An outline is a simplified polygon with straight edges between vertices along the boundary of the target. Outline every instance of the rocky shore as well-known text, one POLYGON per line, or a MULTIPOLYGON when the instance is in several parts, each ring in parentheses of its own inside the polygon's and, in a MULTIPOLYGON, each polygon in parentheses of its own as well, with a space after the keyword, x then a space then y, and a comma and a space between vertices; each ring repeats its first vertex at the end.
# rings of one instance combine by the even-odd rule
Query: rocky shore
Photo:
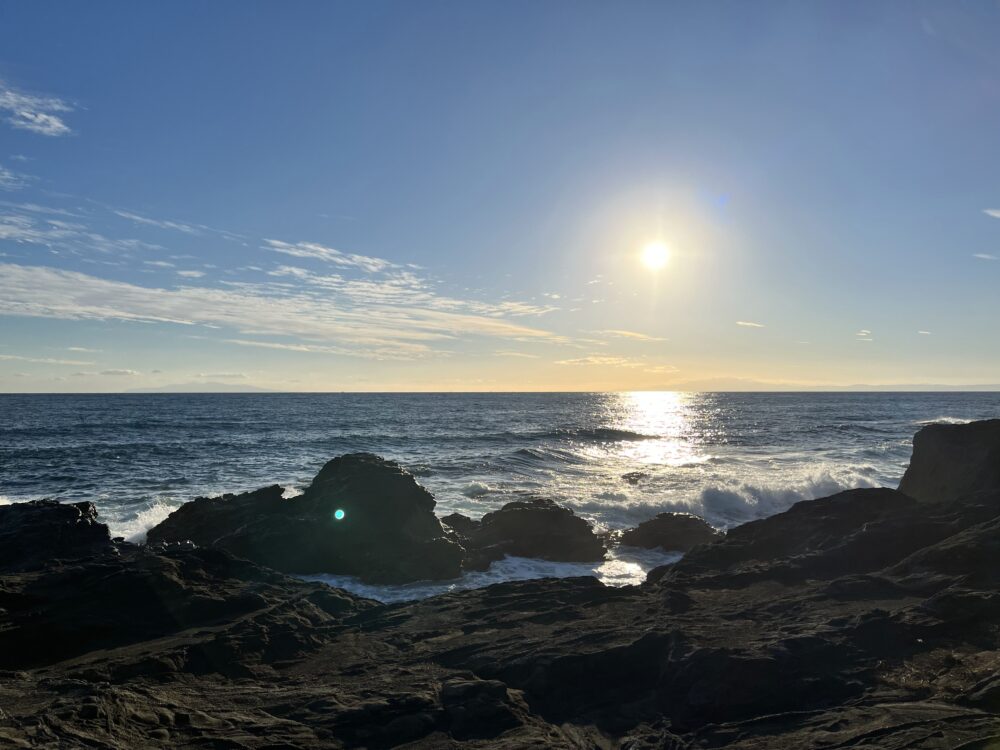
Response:
POLYGON ((480 519, 434 516, 434 499, 395 463, 363 453, 328 462, 301 497, 285 498, 280 487, 189 502, 150 532, 146 546, 111 538, 91 503, 34 502, 0 507, 0 748, 311 748, 315 747, 506 748, 881 748, 986 750, 1000 745, 1000 419, 966 425, 931 425, 919 431, 901 489, 860 489, 797 504, 785 512, 720 534, 696 518, 664 514, 613 540, 598 536, 583 519, 541 497, 518 501, 480 519), (481 570, 507 554, 575 561, 601 559, 610 543, 686 550, 679 562, 653 570, 644 585, 610 589, 591 577, 506 583, 404 604, 384 605, 289 574, 341 573, 379 584, 454 577, 464 570, 481 570))

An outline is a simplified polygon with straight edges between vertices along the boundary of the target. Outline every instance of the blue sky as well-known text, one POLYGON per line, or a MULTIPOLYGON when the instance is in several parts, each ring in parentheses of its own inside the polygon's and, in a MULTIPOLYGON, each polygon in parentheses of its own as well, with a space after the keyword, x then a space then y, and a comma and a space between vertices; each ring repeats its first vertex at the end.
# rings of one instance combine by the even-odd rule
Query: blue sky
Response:
POLYGON ((994 3, 845 2, 813 3, 364 2, 55 3, 0 4, 0 391, 107 391, 201 383, 293 390, 653 389, 1000 383, 1000 148, 1000 6, 994 3), (656 241, 670 248, 669 262, 657 271, 642 265, 641 249, 656 241))

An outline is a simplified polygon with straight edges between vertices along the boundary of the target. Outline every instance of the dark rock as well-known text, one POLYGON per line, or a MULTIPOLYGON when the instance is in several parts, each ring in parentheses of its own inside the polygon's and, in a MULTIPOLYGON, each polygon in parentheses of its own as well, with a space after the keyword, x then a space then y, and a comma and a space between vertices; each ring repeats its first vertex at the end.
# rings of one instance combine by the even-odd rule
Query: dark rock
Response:
POLYGON ((914 437, 911 461, 899 486, 900 491, 922 502, 946 502, 982 491, 1000 491, 1000 418, 966 424, 935 424, 924 427, 914 437))
MULTIPOLYGON (((288 617, 303 624, 335 620, 373 606, 371 602, 319 584, 307 584, 214 549, 195 549, 184 547, 154 549, 125 544, 114 554, 103 554, 68 563, 51 560, 46 569, 6 575, 0 593, 0 669, 27 669, 98 649, 106 649, 176 633, 190 627, 245 621, 256 613, 278 620, 277 604, 294 601, 295 614, 288 617)), ((249 641, 243 644, 242 659, 246 659, 254 648, 261 650, 277 648, 277 630, 253 648, 249 641)), ((194 651, 165 661, 189 662, 194 651)), ((299 632, 302 649, 309 637, 308 630, 299 632)), ((219 662, 233 663, 233 657, 219 662)))
POLYGON ((721 534, 702 519, 691 514, 666 512, 659 514, 654 518, 641 523, 638 527, 625 531, 621 537, 622 544, 646 549, 660 547, 665 550, 686 552, 695 546, 711 542, 721 538, 721 534))
POLYGON ((441 518, 441 523, 448 527, 464 537, 471 535, 481 527, 481 522, 459 513, 455 512, 441 518))
POLYGON ((548 499, 538 498, 511 502, 482 518, 481 526, 468 536, 473 549, 495 548, 509 555, 559 561, 598 561, 604 559, 606 548, 589 523, 575 515, 572 510, 560 506, 548 499))
POLYGON ((515 727, 520 723, 518 716, 505 684, 497 680, 477 680, 455 679, 444 683, 441 689, 440 698, 450 725, 450 733, 458 739, 494 737, 508 729, 515 727))
POLYGON ((202 546, 213 546, 284 572, 349 574, 374 583, 403 583, 417 580, 454 578, 460 574, 463 549, 447 537, 433 512, 434 498, 397 464, 369 454, 349 454, 328 462, 301 496, 285 499, 277 486, 239 495, 198 499, 181 507, 147 534, 148 543, 191 541, 202 546))
POLYGON ((96 508, 91 502, 67 504, 49 500, 41 500, 0 506, 0 570, 8 571, 38 568, 56 559, 74 559, 114 548, 106 526, 98 522, 96 508))
POLYGON ((918 512, 918 504, 908 496, 891 489, 859 489, 845 491, 831 497, 797 503, 785 512, 736 527, 715 543, 694 548, 681 560, 670 567, 663 580, 675 581, 679 578, 713 580, 720 585, 742 586, 750 580, 771 576, 778 580, 793 580, 805 578, 829 578, 872 571, 895 562, 924 545, 938 539, 949 530, 918 512))

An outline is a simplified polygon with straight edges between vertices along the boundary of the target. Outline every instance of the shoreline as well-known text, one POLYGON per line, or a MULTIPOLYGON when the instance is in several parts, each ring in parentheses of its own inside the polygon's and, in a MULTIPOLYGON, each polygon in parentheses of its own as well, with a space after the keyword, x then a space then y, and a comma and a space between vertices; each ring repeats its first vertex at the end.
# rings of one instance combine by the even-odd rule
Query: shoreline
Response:
POLYGON ((518 501, 479 520, 450 514, 442 525, 433 514, 433 498, 397 465, 367 454, 345 455, 327 463, 301 497, 285 500, 279 487, 190 502, 155 529, 147 546, 112 539, 90 503, 19 502, 0 509, 0 743, 15 747, 423 748, 508 747, 754 750, 859 746, 987 749, 1000 735, 1000 451, 1000 420, 922 428, 900 488, 856 489, 809 501, 719 534, 695 518, 666 514, 628 533, 635 543, 685 544, 687 552, 651 571, 641 585, 609 587, 590 576, 513 581, 411 601, 383 604, 280 572, 322 559, 377 581, 416 579, 426 570, 443 580, 454 567, 487 571, 506 554, 528 550, 563 559, 603 556, 606 545, 582 519, 548 501, 518 501))

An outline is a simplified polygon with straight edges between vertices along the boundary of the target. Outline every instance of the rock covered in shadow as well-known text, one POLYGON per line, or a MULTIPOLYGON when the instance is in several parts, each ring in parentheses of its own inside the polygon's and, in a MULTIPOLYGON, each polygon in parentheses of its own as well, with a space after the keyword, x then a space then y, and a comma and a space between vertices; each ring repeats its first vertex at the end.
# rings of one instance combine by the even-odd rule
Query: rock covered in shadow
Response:
POLYGON ((466 534, 472 550, 493 550, 508 555, 535 558, 563 562, 588 562, 604 560, 606 552, 605 545, 587 521, 575 515, 572 510, 558 505, 550 499, 534 498, 507 503, 500 510, 485 514, 478 527, 466 534))
POLYGON ((343 455, 328 462, 301 496, 284 499, 281 488, 276 486, 240 495, 198 499, 181 507, 147 534, 149 543, 191 541, 200 546, 213 546, 284 572, 345 574, 356 576, 367 582, 393 584, 419 580, 455 578, 460 574, 463 549, 447 537, 433 510, 435 502, 430 493, 396 463, 370 454, 343 455))
POLYGON ((458 512, 454 512, 441 518, 442 523, 446 528, 451 530, 462 537, 467 538, 481 527, 481 522, 458 512))
POLYGON ((912 459, 898 488, 901 492, 922 502, 946 502, 978 492, 1000 490, 1000 418, 964 424, 932 424, 921 429, 914 437, 912 459))
POLYGON ((649 549, 659 547, 667 551, 676 551, 685 552, 698 545, 717 541, 722 535, 704 520, 692 514, 673 512, 664 512, 651 519, 640 523, 638 527, 625 531, 621 537, 620 544, 649 549))
POLYGON ((57 559, 74 559, 113 548, 107 526, 98 522, 96 508, 91 502, 61 503, 50 500, 41 500, 0 506, 0 571, 26 570, 40 567, 57 559))

